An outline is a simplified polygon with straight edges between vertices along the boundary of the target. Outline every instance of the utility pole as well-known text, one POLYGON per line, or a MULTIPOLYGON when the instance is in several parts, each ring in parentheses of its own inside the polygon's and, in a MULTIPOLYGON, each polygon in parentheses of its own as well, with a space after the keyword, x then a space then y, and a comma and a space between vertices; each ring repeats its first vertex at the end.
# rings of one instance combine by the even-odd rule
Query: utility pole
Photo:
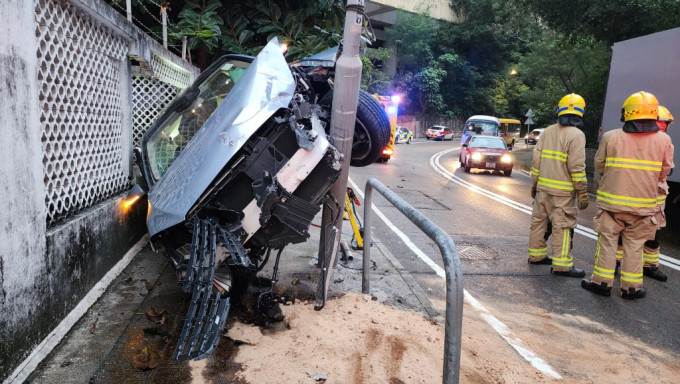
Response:
POLYGON ((315 309, 319 310, 324 307, 327 296, 328 286, 332 280, 332 272, 336 262, 339 248, 343 218, 344 200, 346 192, 353 138, 362 68, 359 52, 360 37, 363 24, 363 18, 364 0, 347 0, 346 15, 341 53, 336 62, 331 120, 330 141, 343 155, 343 159, 341 173, 331 189, 331 195, 335 201, 324 205, 322 216, 322 225, 318 258, 321 274, 317 288, 315 304, 315 309))

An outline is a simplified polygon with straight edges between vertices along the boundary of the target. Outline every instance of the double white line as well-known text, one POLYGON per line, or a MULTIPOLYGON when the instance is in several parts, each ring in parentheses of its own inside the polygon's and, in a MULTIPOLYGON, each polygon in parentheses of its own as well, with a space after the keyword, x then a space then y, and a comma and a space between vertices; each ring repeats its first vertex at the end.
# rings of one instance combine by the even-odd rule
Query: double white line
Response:
MULTIPOLYGON (((442 166, 439 159, 444 155, 452 151, 460 149, 460 147, 456 147, 435 154, 430 159, 430 164, 433 169, 447 179, 463 187, 499 202, 524 213, 531 215, 532 211, 532 207, 515 201, 503 196, 487 190, 464 180, 442 166)), ((680 261, 665 255, 659 254, 660 264, 680 271, 680 261)), ((574 232, 597 241, 597 233, 590 228, 578 224, 574 232)))

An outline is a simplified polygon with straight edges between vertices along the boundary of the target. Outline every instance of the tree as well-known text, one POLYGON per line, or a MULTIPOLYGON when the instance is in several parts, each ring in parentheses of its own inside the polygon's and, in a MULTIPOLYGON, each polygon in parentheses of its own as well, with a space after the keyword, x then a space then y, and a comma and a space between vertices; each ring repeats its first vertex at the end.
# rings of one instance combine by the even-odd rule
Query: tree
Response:
MULTIPOLYGON (((170 22, 168 26, 170 45, 178 46, 186 36, 191 56, 195 58, 194 62, 203 70, 216 58, 226 53, 238 53, 254 55, 273 37, 278 36, 281 43, 289 44, 288 59, 294 60, 315 54, 339 43, 344 22, 344 2, 340 0, 235 0, 227 2, 218 0, 172 0, 167 2, 170 22)), ((135 23, 159 38, 157 31, 161 28, 158 19, 148 9, 158 9, 158 0, 133 0, 135 23)), ((106 0, 123 14, 125 0, 106 0)))
POLYGON ((528 79, 527 84, 530 89, 525 91, 522 96, 522 102, 526 105, 531 106, 535 113, 534 119, 537 123, 547 124, 555 120, 555 108, 560 98, 566 94, 574 92, 584 97, 586 101, 586 111, 584 118, 587 133, 591 136, 595 134, 600 124, 609 63, 611 56, 611 52, 608 46, 592 37, 585 36, 579 37, 569 37, 557 34, 553 34, 531 45, 531 52, 521 58, 519 62, 520 73, 528 79))
POLYGON ((680 26, 680 3, 676 0, 633 1, 627 0, 574 0, 569 2, 554 0, 525 0, 525 5, 539 15, 544 22, 553 29, 567 35, 589 35, 609 45, 616 42, 680 26))

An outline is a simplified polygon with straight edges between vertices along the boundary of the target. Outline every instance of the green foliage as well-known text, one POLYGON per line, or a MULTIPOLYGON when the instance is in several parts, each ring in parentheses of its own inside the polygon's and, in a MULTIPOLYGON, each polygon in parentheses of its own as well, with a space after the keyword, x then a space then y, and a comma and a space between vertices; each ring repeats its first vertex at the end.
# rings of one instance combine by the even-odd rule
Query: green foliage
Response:
POLYGON ((575 0, 571 1, 545 0, 525 0, 526 4, 535 12, 552 28, 566 35, 589 35, 609 45, 615 42, 673 28, 680 26, 679 12, 680 4, 677 0, 575 0))
POLYGON ((537 123, 546 125, 555 121, 555 108, 560 98, 566 94, 574 92, 584 97, 586 101, 586 111, 584 118, 587 130, 595 130, 599 128, 611 51, 605 43, 598 41, 591 37, 570 38, 564 36, 555 35, 547 36, 545 40, 534 43, 531 48, 531 52, 521 58, 519 64, 520 72, 526 79, 530 90, 524 92, 522 96, 522 102, 533 109, 536 115, 534 119, 537 123))
POLYGON ((288 57, 293 60, 309 56, 322 51, 338 44, 341 37, 344 18, 344 11, 340 2, 328 0, 319 0, 307 2, 263 0, 265 1, 238 2, 230 3, 224 10, 222 14, 225 21, 225 27, 221 37, 223 50, 227 52, 254 54, 260 50, 271 38, 278 37, 280 42, 289 45, 288 57))
POLYGON ((218 41, 223 23, 217 12, 221 5, 220 0, 212 0, 208 1, 202 0, 187 1, 185 6, 179 14, 178 31, 173 34, 174 39, 179 40, 185 36, 189 38, 187 45, 189 50, 195 49, 203 44, 209 52, 213 52, 218 45, 218 41))
POLYGON ((362 71, 361 88, 371 93, 383 94, 389 91, 390 77, 382 71, 382 65, 386 62, 390 55, 390 51, 385 48, 366 48, 360 57, 363 65, 362 71))

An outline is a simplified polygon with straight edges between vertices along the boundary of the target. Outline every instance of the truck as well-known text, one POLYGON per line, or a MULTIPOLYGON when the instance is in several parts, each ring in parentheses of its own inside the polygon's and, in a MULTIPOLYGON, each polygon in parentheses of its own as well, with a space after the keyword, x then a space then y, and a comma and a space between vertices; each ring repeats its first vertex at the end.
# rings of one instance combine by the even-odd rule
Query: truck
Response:
MULTIPOLYGON (((621 107, 625 99, 630 95, 638 91, 645 91, 653 93, 662 105, 669 109, 676 119, 680 119, 680 70, 680 27, 614 43, 602 119, 602 130, 607 131, 621 127, 621 107)), ((670 193, 666 201, 668 205, 680 205, 680 172, 676 169, 668 178, 670 193)), ((674 155, 674 161, 676 165, 680 164, 680 129, 677 122, 669 127, 667 132, 671 137, 676 149, 674 155)))

